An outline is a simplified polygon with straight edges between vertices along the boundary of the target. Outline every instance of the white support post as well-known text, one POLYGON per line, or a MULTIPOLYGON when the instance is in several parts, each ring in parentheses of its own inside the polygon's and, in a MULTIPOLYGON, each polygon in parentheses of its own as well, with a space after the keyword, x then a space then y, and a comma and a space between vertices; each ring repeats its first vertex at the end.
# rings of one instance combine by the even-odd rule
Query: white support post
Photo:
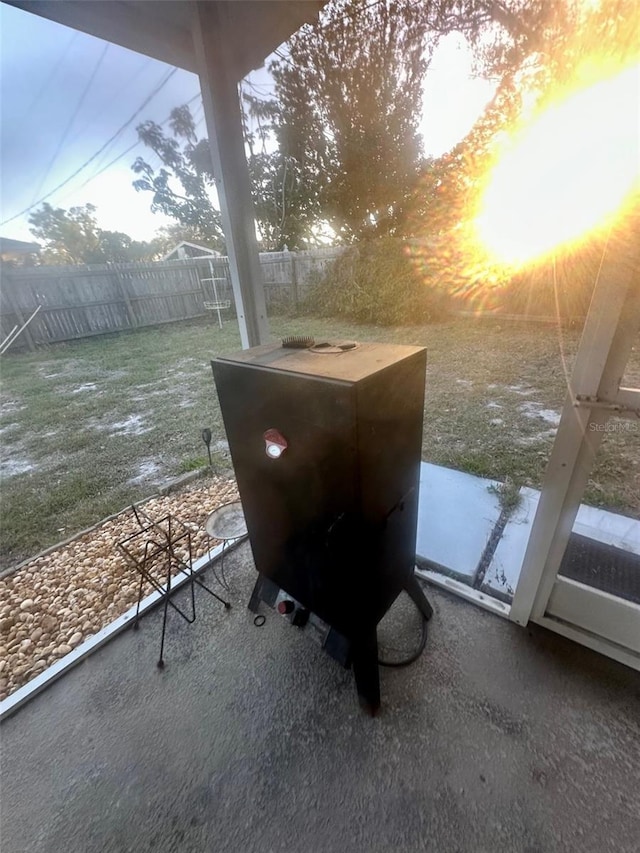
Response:
POLYGON ((614 412, 611 407, 597 405, 597 400, 616 400, 624 371, 640 326, 640 289, 638 285, 638 251, 633 251, 623 261, 610 249, 606 254, 595 288, 576 359, 562 416, 545 476, 543 487, 510 613, 510 619, 524 626, 531 619, 543 618, 558 573, 596 454, 605 434, 605 425, 614 412))
POLYGON ((229 40, 225 38, 228 11, 227 4, 199 0, 193 3, 192 32, 199 74, 207 127, 226 243, 231 277, 243 349, 269 341, 269 334, 262 273, 259 260, 255 228, 255 215, 250 189, 250 182, 245 153, 237 79, 234 70, 234 57, 230 55, 229 40))

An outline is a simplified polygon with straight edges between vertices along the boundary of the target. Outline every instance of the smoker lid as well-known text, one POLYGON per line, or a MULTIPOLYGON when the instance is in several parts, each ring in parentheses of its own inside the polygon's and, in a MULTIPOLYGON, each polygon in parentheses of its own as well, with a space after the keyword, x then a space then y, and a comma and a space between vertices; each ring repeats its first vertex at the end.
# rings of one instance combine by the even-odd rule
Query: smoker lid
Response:
POLYGON ((377 343, 358 343, 355 347, 341 348, 341 344, 354 342, 330 341, 330 345, 335 345, 337 349, 327 352, 327 348, 295 349, 284 348, 278 343, 259 346, 217 358, 214 362, 244 364, 267 369, 319 377, 349 382, 357 382, 407 358, 415 357, 426 351, 423 347, 377 343))

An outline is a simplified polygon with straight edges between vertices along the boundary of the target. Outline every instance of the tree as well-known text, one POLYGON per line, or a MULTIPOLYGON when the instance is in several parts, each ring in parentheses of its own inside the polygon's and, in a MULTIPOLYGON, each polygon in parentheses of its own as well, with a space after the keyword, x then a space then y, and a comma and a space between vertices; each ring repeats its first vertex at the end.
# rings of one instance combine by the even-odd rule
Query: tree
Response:
POLYGON ((125 262, 152 259, 160 254, 161 244, 155 241, 147 242, 134 240, 122 232, 105 231, 98 227, 95 215, 96 207, 90 204, 70 208, 68 211, 62 208, 54 208, 46 202, 30 215, 31 233, 45 245, 40 255, 41 262, 52 264, 102 264, 112 262, 125 262))
POLYGON ((98 226, 94 215, 96 208, 90 204, 74 207, 67 211, 61 208, 54 208, 46 201, 41 208, 30 214, 29 219, 31 233, 44 244, 44 250, 41 254, 42 263, 71 264, 87 263, 87 256, 92 256, 98 249, 99 243, 98 226))
MULTIPOLYGON (((140 177, 133 183, 136 190, 153 192, 152 211, 160 211, 176 220, 176 224, 164 229, 174 242, 187 239, 224 252, 224 239, 219 212, 212 201, 208 190, 215 185, 208 139, 198 139, 192 115, 186 104, 171 111, 169 126, 174 138, 165 134, 159 125, 149 120, 137 127, 140 140, 155 152, 164 165, 155 171, 143 157, 137 158, 132 168, 140 177), (182 188, 179 193, 175 188, 177 184, 182 188)), ((305 201, 296 183, 293 169, 279 151, 258 150, 258 136, 263 141, 274 120, 273 111, 258 100, 246 97, 250 115, 262 121, 259 132, 249 131, 249 121, 245 116, 245 135, 248 146, 248 162, 257 221, 263 250, 281 249, 286 243, 291 248, 302 248, 301 223, 305 223, 305 201)))
MULTIPOLYGON (((554 4, 544 0, 512 0, 508 4, 490 0, 432 0, 418 4, 412 0, 335 0, 324 9, 317 24, 304 26, 287 44, 287 55, 269 65, 275 81, 275 99, 259 108, 271 121, 270 128, 277 143, 281 160, 305 201, 307 218, 316 229, 319 221, 328 221, 339 240, 350 242, 373 236, 405 234, 408 205, 420 171, 430 167, 421 154, 417 123, 421 117, 422 86, 432 53, 440 37, 457 29, 479 46, 480 64, 501 76, 523 63, 537 45, 538 29, 545 24, 554 4)), ((256 99, 249 106, 255 111, 256 99)))
MULTIPOLYGON (((494 97, 470 133, 446 156, 424 168, 415 188, 407 232, 423 241, 412 246, 415 263, 421 267, 425 279, 441 283, 450 291, 479 296, 486 305, 489 284, 513 284, 512 292, 516 294, 538 273, 531 268, 514 277, 507 267, 490 268, 481 258, 476 258, 473 243, 473 223, 482 195, 483 182, 495 159, 499 134, 517 127, 525 108, 542 112, 564 90, 588 84, 631 62, 637 54, 640 25, 640 6, 632 0, 616 0, 608 3, 552 2, 512 0, 508 3, 471 3, 470 21, 474 17, 484 37, 478 60, 484 72, 497 75, 500 81, 494 97)), ((599 264, 602 247, 597 237, 558 261, 554 276, 567 287, 582 288, 587 297, 599 264)))
POLYGON ((206 139, 198 140, 193 119, 188 105, 175 108, 171 113, 169 123, 174 138, 165 135, 160 125, 150 120, 144 122, 136 128, 140 139, 159 157, 163 165, 156 172, 143 157, 138 157, 132 167, 134 172, 140 176, 133 184, 136 190, 153 193, 151 212, 161 212, 177 220, 180 225, 187 228, 195 240, 220 251, 224 251, 224 238, 219 211, 213 206, 209 191, 215 186, 209 145, 206 139))
MULTIPOLYGON (((403 236, 415 232, 417 187, 424 208, 424 187, 429 184, 432 199, 451 222, 459 213, 458 208, 478 172, 493 136, 520 113, 522 90, 547 92, 572 69, 594 42, 606 45, 613 29, 619 33, 626 18, 638 19, 631 0, 587 5, 577 0, 412 0, 334 0, 323 9, 318 24, 305 26, 288 42, 287 53, 269 66, 275 81, 275 97, 267 101, 244 93, 245 134, 258 228, 264 248, 305 248, 318 241, 323 228, 343 243, 382 235, 403 236), (440 36, 455 30, 464 33, 476 47, 479 70, 499 78, 498 91, 485 116, 465 142, 442 163, 430 163, 422 158, 418 133, 423 79, 433 50, 440 36), (456 200, 444 211, 442 200, 456 200)), ((173 110, 170 123, 173 139, 152 121, 138 127, 140 137, 161 159, 163 166, 156 171, 141 157, 132 167, 141 176, 134 184, 137 189, 153 192, 152 210, 160 210, 176 219, 196 240, 216 247, 222 239, 219 216, 206 191, 214 184, 207 139, 199 139, 187 106, 173 110)))
MULTIPOLYGON (((348 242, 367 236, 402 233, 405 212, 422 160, 418 130, 423 79, 437 36, 458 27, 472 30, 487 18, 486 3, 439 0, 420 4, 412 0, 335 0, 326 7, 317 25, 304 27, 288 42, 288 56, 270 65, 275 80, 275 98, 267 100, 244 94, 247 155, 258 229, 264 249, 304 248, 317 243, 329 224, 333 237, 348 242)), ((136 189, 153 193, 152 211, 162 211, 192 232, 198 241, 221 249, 220 219, 207 191, 214 183, 208 141, 197 137, 189 107, 185 105, 171 112, 168 135, 152 120, 138 126, 139 138, 161 159, 162 167, 154 170, 142 156, 133 163, 136 189)))
POLYGON ((468 20, 474 23, 468 34, 473 38, 481 35, 483 42, 478 61, 484 73, 497 76, 499 80, 495 95, 465 139, 437 163, 428 164, 423 169, 414 201, 437 218, 439 230, 450 227, 462 218, 478 185, 478 177, 485 173, 494 155, 494 144, 498 134, 515 126, 523 112, 525 100, 540 111, 570 82, 579 79, 585 84, 632 59, 637 50, 640 27, 640 6, 633 0, 624 0, 587 4, 573 0, 550 2, 543 0, 511 0, 507 3, 493 1, 476 3, 472 0, 468 5, 468 20))
POLYGON ((309 183, 304 181, 301 169, 295 158, 276 144, 282 124, 282 116, 278 103, 272 100, 263 100, 243 92, 243 112, 245 139, 247 146, 247 159, 257 223, 263 249, 267 251, 282 251, 285 247, 296 250, 308 249, 321 242, 322 236, 318 225, 322 218, 318 193, 309 183))
POLYGON ((121 263, 154 260, 161 256, 163 252, 163 242, 159 239, 148 241, 135 241, 128 235, 122 232, 99 230, 99 242, 97 251, 89 256, 96 260, 89 260, 88 263, 106 263, 110 262, 121 263))
MULTIPOLYGON (((455 7, 455 2, 418 4, 413 0, 382 0, 374 4, 361 0, 336 0, 327 6, 318 25, 304 27, 288 44, 289 57, 271 65, 277 97, 268 101, 245 95, 245 134, 257 224, 264 248, 304 248, 316 242, 328 222, 335 237, 348 241, 363 236, 399 232, 404 204, 410 193, 421 157, 417 125, 420 114, 422 80, 437 33, 453 27, 454 16, 441 25, 442 7, 455 7)), ((153 192, 153 207, 199 233, 201 241, 214 246, 219 235, 219 215, 205 190, 214 183, 207 139, 199 140, 187 105, 173 110, 169 124, 173 139, 157 123, 146 121, 138 127, 139 138, 162 160, 162 166, 155 171, 142 156, 132 166, 140 177, 133 183, 137 190, 153 192)))
POLYGON ((421 155, 417 124, 420 114, 422 83, 435 38, 428 25, 428 5, 402 0, 387 0, 374 4, 351 0, 336 0, 325 9, 318 24, 305 26, 288 42, 288 57, 271 64, 279 116, 275 128, 280 154, 290 159, 308 195, 316 201, 318 215, 329 221, 338 238, 348 242, 367 236, 398 233, 404 206, 413 186, 421 155))

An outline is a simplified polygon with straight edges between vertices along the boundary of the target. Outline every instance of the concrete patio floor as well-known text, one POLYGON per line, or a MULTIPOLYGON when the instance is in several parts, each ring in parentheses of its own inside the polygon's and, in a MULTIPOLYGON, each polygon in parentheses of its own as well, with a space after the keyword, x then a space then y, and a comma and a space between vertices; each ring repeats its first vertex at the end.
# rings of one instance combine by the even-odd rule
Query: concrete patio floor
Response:
MULTIPOLYGON (((408 669, 382 671, 382 712, 375 720, 361 714, 352 678, 308 638, 268 609, 265 627, 256 628, 245 606, 255 575, 247 543, 227 557, 234 607, 229 613, 200 591, 198 621, 190 627, 172 613, 164 672, 155 668, 162 620, 159 609, 143 618, 140 632, 125 631, 20 709, 0 726, 2 753, 0 846, 3 853, 163 851, 305 851, 328 853, 408 851, 538 853, 557 851, 636 853, 640 836, 640 674, 541 629, 526 630, 432 588, 426 590, 435 610, 426 653, 408 669)), ((401 598, 390 618, 410 642, 418 627, 412 605, 401 598)))

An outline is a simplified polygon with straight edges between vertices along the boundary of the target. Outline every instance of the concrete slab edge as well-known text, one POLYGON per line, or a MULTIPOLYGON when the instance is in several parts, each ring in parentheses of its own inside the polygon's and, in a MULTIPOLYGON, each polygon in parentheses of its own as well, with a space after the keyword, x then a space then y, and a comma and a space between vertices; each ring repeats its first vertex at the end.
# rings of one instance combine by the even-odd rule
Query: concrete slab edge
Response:
MULTIPOLYGON (((136 616, 136 604, 127 611, 58 661, 16 691, 0 703, 0 723, 27 702, 91 654, 131 625, 136 616)), ((222 554, 223 545, 220 544, 196 560, 193 565, 193 571, 197 574, 205 568, 222 554)), ((154 591, 141 602, 139 613, 142 615, 158 604, 164 592, 154 591)), ((189 581, 189 577, 185 572, 181 572, 172 579, 172 590, 176 590, 189 581)), ((241 543, 247 537, 244 536, 225 548, 227 553, 241 543)))

